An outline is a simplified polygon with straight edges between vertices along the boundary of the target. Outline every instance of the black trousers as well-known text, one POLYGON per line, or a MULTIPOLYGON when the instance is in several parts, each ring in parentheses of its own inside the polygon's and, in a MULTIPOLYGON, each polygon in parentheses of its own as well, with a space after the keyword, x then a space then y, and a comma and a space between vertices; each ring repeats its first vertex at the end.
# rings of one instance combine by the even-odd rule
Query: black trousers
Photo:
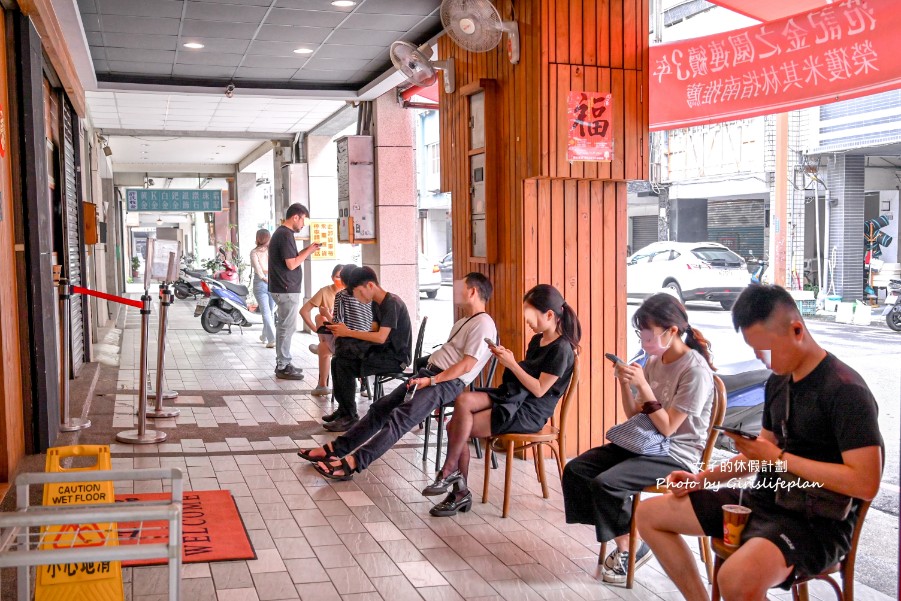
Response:
MULTIPOLYGON (((406 399, 406 385, 398 386, 395 390, 372 403, 366 415, 345 433, 337 438, 332 444, 336 453, 342 456, 353 452, 357 462, 357 470, 361 471, 386 452, 405 434, 422 421, 439 406, 452 402, 464 389, 464 384, 459 378, 417 390, 412 401, 406 399)), ((428 377, 437 375, 438 370, 429 370, 424 368, 419 370, 418 377, 428 377)))
POLYGON ((674 471, 687 469, 682 463, 668 456, 652 456, 638 455, 611 443, 588 451, 568 462, 564 470, 562 482, 566 522, 595 525, 598 542, 605 542, 629 533, 632 514, 632 496, 644 488, 657 483, 657 479, 665 477, 674 471))
POLYGON ((336 401, 342 414, 352 416, 357 416, 357 410, 355 396, 355 380, 360 377, 378 374, 397 373, 403 371, 403 366, 400 360, 392 356, 381 353, 369 353, 374 345, 369 342, 343 336, 336 341, 336 352, 331 361, 331 371, 334 395, 336 401))

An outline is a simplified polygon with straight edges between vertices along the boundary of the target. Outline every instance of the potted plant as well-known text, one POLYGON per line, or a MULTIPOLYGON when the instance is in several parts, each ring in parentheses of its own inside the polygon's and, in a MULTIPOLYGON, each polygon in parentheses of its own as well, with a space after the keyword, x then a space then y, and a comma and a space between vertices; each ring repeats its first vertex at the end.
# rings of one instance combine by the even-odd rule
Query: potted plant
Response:
POLYGON ((141 263, 140 262, 140 258, 137 256, 133 256, 131 260, 132 273, 132 277, 135 278, 139 277, 139 271, 141 263))

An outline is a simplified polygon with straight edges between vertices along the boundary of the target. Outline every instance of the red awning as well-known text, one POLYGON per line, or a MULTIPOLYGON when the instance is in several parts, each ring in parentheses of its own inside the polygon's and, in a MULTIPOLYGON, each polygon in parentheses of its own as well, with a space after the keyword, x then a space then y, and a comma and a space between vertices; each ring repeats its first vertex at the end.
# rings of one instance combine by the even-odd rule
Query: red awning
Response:
POLYGON ((743 15, 762 21, 769 21, 776 20, 824 6, 830 3, 826 0, 711 0, 713 3, 743 15))
POLYGON ((437 104, 439 101, 438 81, 430 86, 427 87, 413 86, 407 89, 401 93, 402 98, 407 101, 412 100, 414 96, 418 96, 422 98, 427 99, 437 104))

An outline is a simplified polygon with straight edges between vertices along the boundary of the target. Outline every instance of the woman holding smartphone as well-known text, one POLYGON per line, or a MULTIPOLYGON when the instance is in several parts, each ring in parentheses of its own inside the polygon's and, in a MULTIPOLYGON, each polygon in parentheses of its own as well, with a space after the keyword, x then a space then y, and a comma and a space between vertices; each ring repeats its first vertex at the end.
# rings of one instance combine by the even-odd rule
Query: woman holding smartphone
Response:
MULTIPOLYGON (((641 341, 642 348, 649 357, 644 367, 615 360, 615 377, 619 380, 624 412, 630 418, 640 413, 647 415, 656 431, 669 439, 666 454, 639 454, 612 443, 589 450, 568 463, 564 469, 562 485, 567 523, 595 525, 598 542, 616 541, 616 547, 604 561, 603 576, 605 582, 618 583, 625 582, 628 562, 629 536, 633 495, 676 470, 698 471, 698 464, 704 449, 714 395, 713 369, 708 342, 698 330, 689 325, 686 310, 678 300, 665 292, 650 297, 639 307, 631 321, 641 341)), ((652 557, 648 546, 642 542, 636 553, 635 569, 652 557)))
POLYGON ((581 334, 581 328, 576 314, 553 286, 541 284, 528 291, 523 300, 524 317, 529 328, 536 333, 529 343, 524 360, 517 362, 511 350, 489 343, 491 351, 505 368, 500 387, 486 392, 464 392, 455 399, 453 417, 447 425, 448 450, 445 462, 434 483, 422 491, 424 496, 444 495, 451 486, 454 490, 440 503, 430 510, 431 515, 439 517, 452 516, 459 511, 466 512, 472 507, 472 496, 466 484, 470 459, 468 444, 469 438, 510 433, 533 433, 543 428, 569 384, 581 334))

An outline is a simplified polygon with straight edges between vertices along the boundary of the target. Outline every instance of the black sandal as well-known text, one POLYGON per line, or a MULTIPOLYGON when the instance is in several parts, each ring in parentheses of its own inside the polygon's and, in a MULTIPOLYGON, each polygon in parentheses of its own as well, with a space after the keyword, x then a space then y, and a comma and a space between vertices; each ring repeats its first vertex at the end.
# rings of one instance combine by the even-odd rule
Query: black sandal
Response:
POLYGON ((335 452, 331 442, 320 447, 308 449, 300 449, 296 454, 303 459, 313 463, 317 463, 321 461, 325 461, 329 462, 340 457, 335 452), (323 456, 318 456, 316 457, 310 456, 310 453, 320 448, 324 450, 326 454, 323 456), (327 448, 327 444, 330 448, 327 448))
POLYGON ((326 478, 338 481, 348 481, 352 479, 355 470, 351 468, 345 457, 337 458, 340 463, 338 466, 333 465, 333 461, 326 462, 320 461, 313 464, 314 469, 320 474, 326 478), (341 469, 344 473, 338 476, 334 473, 341 469), (326 468, 320 467, 320 464, 324 464, 326 468))

